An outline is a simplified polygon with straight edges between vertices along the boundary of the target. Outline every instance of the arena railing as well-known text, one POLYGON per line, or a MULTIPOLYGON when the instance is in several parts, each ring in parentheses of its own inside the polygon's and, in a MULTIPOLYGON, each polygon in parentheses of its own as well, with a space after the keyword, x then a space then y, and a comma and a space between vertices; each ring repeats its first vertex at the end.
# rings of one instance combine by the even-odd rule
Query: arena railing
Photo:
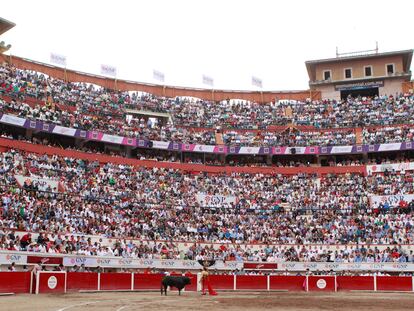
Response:
MULTIPOLYGON (((210 274, 207 281, 215 291, 304 291, 308 292, 367 291, 378 292, 385 291, 414 292, 414 276, 408 276, 353 275, 355 276, 320 274, 322 275, 276 275, 272 273, 264 275, 232 275, 210 274)), ((101 273, 50 271, 30 272, 0 272, 0 293, 27 293, 40 294, 44 293, 55 294, 77 291, 99 292, 112 291, 160 291, 161 282, 166 274, 126 273, 101 273)), ((201 291, 201 273, 174 274, 190 277, 191 283, 185 287, 185 291, 201 291)), ((170 287, 171 291, 176 289, 170 287)))
POLYGON ((11 149, 16 149, 39 154, 56 155, 66 157, 77 158, 90 161, 98 161, 101 163, 109 163, 138 166, 150 168, 170 168, 184 171, 197 172, 201 172, 226 174, 237 173, 260 174, 274 174, 295 175, 299 173, 316 174, 322 175, 325 174, 342 174, 349 173, 366 174, 366 165, 354 166, 313 167, 249 167, 217 166, 198 164, 193 164, 155 161, 149 160, 142 160, 92 153, 88 153, 80 151, 63 149, 55 147, 34 144, 6 138, 0 138, 0 147, 3 151, 11 149))

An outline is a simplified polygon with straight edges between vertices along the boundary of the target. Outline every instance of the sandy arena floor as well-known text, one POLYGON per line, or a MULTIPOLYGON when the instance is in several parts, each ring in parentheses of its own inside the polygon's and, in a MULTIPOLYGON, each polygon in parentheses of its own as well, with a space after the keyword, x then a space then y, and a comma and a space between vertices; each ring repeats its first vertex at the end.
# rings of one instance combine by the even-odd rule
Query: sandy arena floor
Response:
POLYGON ((414 295, 410 293, 364 293, 348 292, 327 294, 311 293, 277 292, 271 293, 245 292, 241 293, 221 292, 219 296, 211 297, 188 292, 179 297, 176 292, 171 293, 166 297, 156 293, 128 293, 124 292, 116 293, 74 293, 62 295, 21 295, 0 297, 0 311, 9 311, 67 311, 121 311, 144 310, 177 310, 181 311, 190 310, 204 311, 221 310, 233 311, 248 310, 366 310, 414 310, 414 295))

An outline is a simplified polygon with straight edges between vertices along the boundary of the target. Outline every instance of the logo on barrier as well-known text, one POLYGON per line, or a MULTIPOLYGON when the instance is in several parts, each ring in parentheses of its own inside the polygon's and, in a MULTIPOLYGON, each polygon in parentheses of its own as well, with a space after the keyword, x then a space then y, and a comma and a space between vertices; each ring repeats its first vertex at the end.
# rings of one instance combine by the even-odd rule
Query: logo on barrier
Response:
POLYGON ((147 260, 143 259, 145 260, 140 260, 139 263, 141 265, 152 266, 154 265, 154 261, 152 260, 147 260))
POLYGON ((294 269, 298 266, 297 265, 296 263, 291 263, 288 262, 281 264, 281 269, 290 269, 288 270, 294 269))
POLYGON ((184 267, 194 267, 198 266, 198 262, 192 261, 183 261, 183 263, 182 263, 184 267))
POLYGON ((225 267, 230 268, 238 268, 238 263, 236 262, 225 262, 224 265, 225 267))
POLYGON ((121 265, 132 265, 133 261, 132 259, 121 259, 117 262, 121 265))
POLYGON ((100 264, 102 264, 107 265, 111 263, 111 259, 97 259, 97 263, 100 264))
POLYGON ((12 262, 20 262, 22 258, 21 255, 6 255, 6 260, 12 262))
POLYGON ((395 263, 392 265, 394 269, 403 270, 409 269, 408 268, 408 264, 404 263, 395 263))
POLYGON ((48 279, 47 283, 49 288, 50 289, 55 289, 57 287, 58 281, 56 277, 55 276, 51 276, 48 279))
POLYGON ((324 279, 319 279, 316 284, 319 289, 323 289, 326 288, 327 283, 326 282, 324 279))
POLYGON ((77 258, 71 258, 70 261, 72 264, 85 264, 87 259, 84 257, 75 257, 77 258))
POLYGON ((369 270, 373 269, 378 270, 384 269, 385 265, 381 263, 374 263, 370 265, 370 269, 369 270))
POLYGON ((309 270, 316 269, 317 269, 317 264, 315 263, 304 263, 304 268, 307 269, 311 269, 309 270))
POLYGON ((326 263, 325 265, 325 269, 328 270, 332 270, 330 269, 334 270, 338 269, 340 265, 338 264, 340 263, 326 263))

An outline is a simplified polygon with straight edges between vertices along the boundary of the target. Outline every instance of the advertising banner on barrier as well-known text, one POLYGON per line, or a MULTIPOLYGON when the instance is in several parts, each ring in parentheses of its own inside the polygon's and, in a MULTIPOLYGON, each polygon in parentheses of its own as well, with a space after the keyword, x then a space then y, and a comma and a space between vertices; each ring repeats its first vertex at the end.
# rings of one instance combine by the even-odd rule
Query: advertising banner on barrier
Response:
POLYGON ((265 270, 264 269, 268 270, 271 269, 276 269, 278 268, 278 264, 276 263, 260 262, 254 263, 250 262, 246 262, 245 264, 244 262, 244 269, 265 270))
POLYGON ((19 265, 28 263, 27 262, 27 255, 13 254, 2 254, 4 253, 0 254, 0 264, 10 264, 14 262, 14 263, 19 265))
MULTIPOLYGON (((112 257, 108 258, 102 257, 91 257, 76 256, 72 257, 63 257, 63 266, 71 266, 84 264, 87 267, 95 267, 99 266, 102 267, 125 268, 138 268, 142 269, 146 268, 167 269, 194 270, 197 269, 202 269, 202 265, 198 261, 186 260, 170 260, 150 259, 146 259, 116 258, 112 257)), ((223 270, 231 270, 240 269, 244 266, 242 262, 228 261, 229 262, 217 261, 209 268, 223 270)))
POLYGON ((197 193, 196 196, 197 203, 204 207, 231 207, 232 205, 237 203, 237 198, 234 196, 212 195, 200 193, 197 193))
POLYGON ((55 180, 43 178, 39 178, 31 176, 15 175, 14 176, 17 182, 20 187, 23 187, 24 184, 35 184, 39 190, 44 191, 63 192, 64 188, 63 184, 55 180))
POLYGON ((367 173, 371 175, 373 173, 378 173, 386 171, 392 171, 399 172, 403 171, 414 170, 414 162, 406 162, 402 163, 386 164, 370 165, 367 165, 367 173))
POLYGON ((278 264, 277 270, 300 271, 305 271, 308 269, 311 271, 331 271, 329 270, 338 271, 350 270, 353 271, 414 271, 414 264, 410 263, 346 263, 324 262, 326 263, 318 262, 282 262, 278 264))
POLYGON ((370 196, 370 204, 372 207, 376 207, 381 203, 387 203, 391 206, 398 206, 399 202, 402 201, 409 203, 413 200, 414 200, 414 195, 412 194, 408 194, 406 195, 393 195, 375 196, 377 195, 370 196))

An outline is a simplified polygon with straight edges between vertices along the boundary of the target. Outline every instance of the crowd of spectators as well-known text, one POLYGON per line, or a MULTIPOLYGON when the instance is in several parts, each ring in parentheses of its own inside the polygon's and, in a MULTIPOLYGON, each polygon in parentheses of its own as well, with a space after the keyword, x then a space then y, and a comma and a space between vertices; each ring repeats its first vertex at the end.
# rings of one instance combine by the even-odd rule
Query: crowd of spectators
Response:
POLYGON ((31 241, 30 235, 12 238, 9 231, 0 233, 0 249, 27 251, 141 258, 220 259, 277 261, 282 260, 334 261, 353 262, 360 260, 391 261, 412 260, 412 254, 403 252, 397 245, 414 243, 414 202, 373 205, 369 202, 369 195, 414 194, 413 172, 377 174, 366 176, 351 174, 321 176, 301 174, 292 176, 251 174, 214 175, 186 173, 179 170, 136 167, 85 161, 80 159, 32 154, 11 150, 0 155, 1 226, 27 232, 48 232, 31 241), (395 244, 398 249, 378 252, 374 249, 331 252, 324 248, 306 246, 312 244, 339 244, 348 245, 371 244, 395 244), (198 199, 199 194, 235 199, 209 203, 198 199), (243 247, 245 243, 262 243, 268 246, 259 252, 243 247), (88 236, 117 239, 113 244, 93 242, 88 236), (191 242, 211 242, 219 243, 221 247, 202 246, 191 242), (177 242, 190 242, 187 250, 177 248, 177 242), (25 176, 25 182, 18 186, 16 176, 25 176), (61 189, 43 180, 53 181, 62 184, 61 189))
POLYGON ((220 143, 216 141, 216 132, 223 132, 224 144, 246 146, 306 146, 349 145, 357 143, 355 127, 364 127, 360 142, 369 144, 395 142, 411 140, 413 131, 414 94, 401 94, 397 96, 383 96, 372 98, 349 98, 341 101, 331 100, 296 102, 298 101, 277 101, 266 104, 229 100, 216 103, 192 98, 167 98, 132 92, 120 92, 84 83, 69 83, 35 72, 20 69, 4 64, 0 69, 0 94, 11 96, 13 100, 0 102, 1 111, 18 114, 23 117, 38 119, 85 130, 98 130, 111 134, 144 139, 213 145, 220 143), (166 122, 158 122, 158 118, 128 117, 127 109, 142 110, 167 113, 170 117, 166 122), (44 106, 38 105, 34 107, 23 102, 28 96, 46 102, 44 106), (281 130, 268 130, 270 125, 287 126, 281 130), (193 127, 205 128, 196 132, 193 127))
MULTIPOLYGON (((75 158, 65 158, 10 150, 0 154, 0 249, 32 252, 162 259, 217 260, 345 262, 414 262, 413 252, 400 245, 414 243, 414 202, 397 201, 371 204, 371 195, 401 195, 414 194, 413 171, 387 172, 370 176, 354 174, 328 175, 299 174, 291 176, 234 173, 230 175, 182 172, 174 169, 137 167, 107 163, 91 162, 75 158), (340 244, 344 246, 334 251, 323 245, 340 244), (247 243, 265 245, 260 249, 246 247, 247 243), (199 198, 213 195, 217 200, 206 201, 199 198), (24 176, 24 184, 18 184, 17 176, 24 176), (385 249, 366 245, 387 244, 385 249), (180 242, 189 242, 184 250, 180 242)), ((137 93, 115 91, 84 83, 68 83, 39 73, 2 65, 0 72, 0 111, 84 130, 98 130, 111 134, 143 139, 203 144, 216 144, 216 134, 222 134, 224 144, 243 146, 312 146, 389 143, 413 140, 414 95, 407 94, 341 100, 305 101, 277 101, 266 104, 227 100, 218 103, 188 98, 167 98, 137 93), (142 110, 167 113, 170 117, 166 123, 152 119, 128 117, 127 109, 142 110), (28 97, 39 100, 35 105, 26 103, 28 97), (362 128, 359 143, 355 127, 362 128), (271 131, 270 126, 280 126, 271 131)), ((142 152, 141 159, 164 159, 161 155, 142 152)), ((358 165, 361 161, 347 159, 334 165, 358 165)), ((189 157, 184 161, 201 164, 200 158, 189 157)), ((174 154, 168 154, 169 161, 178 161, 174 154)), ((293 165, 303 166, 308 164, 299 161, 293 165)))

